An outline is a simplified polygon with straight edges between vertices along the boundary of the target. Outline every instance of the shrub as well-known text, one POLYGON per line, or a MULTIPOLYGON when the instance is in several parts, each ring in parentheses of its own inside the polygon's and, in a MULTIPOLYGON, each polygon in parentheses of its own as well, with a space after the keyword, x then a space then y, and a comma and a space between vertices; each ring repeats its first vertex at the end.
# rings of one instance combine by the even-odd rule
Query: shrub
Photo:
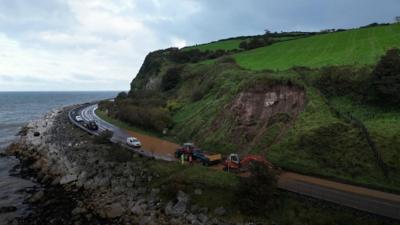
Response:
POLYGON ((162 78, 161 84, 161 88, 163 91, 167 91, 172 89, 176 87, 179 82, 180 82, 181 78, 180 74, 182 70, 182 67, 171 67, 162 78))
POLYGON ((131 105, 127 105, 120 108, 118 114, 118 118, 129 123, 130 124, 142 127, 143 128, 155 130, 161 132, 163 129, 168 127, 171 122, 171 118, 168 111, 162 108, 153 107, 149 106, 147 107, 143 107, 131 105))
POLYGON ((370 68, 366 67, 360 68, 355 68, 348 66, 329 66, 321 69, 321 76, 317 78, 314 82, 315 86, 320 89, 323 94, 329 97, 334 96, 342 96, 347 95, 351 96, 356 99, 361 100, 367 95, 368 85, 370 81, 370 68))
POLYGON ((235 201, 238 206, 240 211, 246 214, 250 214, 255 215, 265 213, 268 209, 272 207, 273 203, 273 197, 276 190, 276 176, 270 171, 268 167, 263 165, 259 163, 254 163, 250 169, 251 173, 250 177, 242 177, 237 188, 236 195, 237 197, 235 201))
POLYGON ((207 51, 200 51, 199 49, 183 50, 176 49, 172 49, 169 53, 169 59, 174 62, 177 63, 195 63, 204 60, 217 58, 227 54, 228 52, 222 49, 219 49, 215 51, 205 50, 207 51))
POLYGON ((376 66, 373 72, 373 80, 372 85, 374 90, 380 99, 381 102, 400 103, 400 49, 389 49, 386 53, 380 60, 376 66))
POLYGON ((204 96, 204 94, 202 90, 198 88, 194 90, 191 97, 192 102, 195 102, 201 100, 204 96))
POLYGON ((261 36, 263 37, 258 37, 247 40, 240 42, 239 47, 239 48, 247 50, 253 49, 270 45, 274 42, 272 38, 265 36, 261 36))

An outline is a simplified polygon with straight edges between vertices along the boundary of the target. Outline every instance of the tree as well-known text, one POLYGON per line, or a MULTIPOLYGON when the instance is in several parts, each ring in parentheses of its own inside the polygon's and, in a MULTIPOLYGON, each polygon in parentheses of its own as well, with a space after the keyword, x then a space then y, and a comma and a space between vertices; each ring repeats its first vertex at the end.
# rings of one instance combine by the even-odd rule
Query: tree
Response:
POLYGON ((396 17, 395 18, 396 23, 400 23, 400 16, 398 16, 396 17))
POLYGON ((120 92, 119 94, 118 92, 117 98, 116 96, 117 100, 121 100, 127 98, 128 96, 129 95, 125 92, 120 92))
POLYGON ((373 80, 372 85, 377 94, 381 101, 385 102, 396 103, 400 103, 400 50, 395 48, 396 49, 391 49, 387 51, 385 55, 381 57, 373 72, 373 80))

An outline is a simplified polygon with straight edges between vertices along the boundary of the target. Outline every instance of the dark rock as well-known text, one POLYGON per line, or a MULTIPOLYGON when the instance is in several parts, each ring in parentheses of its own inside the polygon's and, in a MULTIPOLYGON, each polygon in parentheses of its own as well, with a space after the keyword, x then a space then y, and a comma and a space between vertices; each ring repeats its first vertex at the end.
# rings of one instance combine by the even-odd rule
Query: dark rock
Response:
POLYGON ((214 210, 214 214, 222 216, 226 214, 226 212, 225 208, 221 207, 219 207, 214 210))
POLYGON ((105 209, 105 214, 106 218, 113 218, 120 217, 125 211, 125 210, 120 203, 114 203, 110 205, 105 209))
POLYGON ((17 208, 13 206, 3 206, 5 207, 0 207, 0 214, 6 213, 13 212, 17 210, 17 208))
POLYGON ((208 220, 208 218, 205 214, 201 214, 197 216, 199 217, 198 218, 201 223, 201 224, 205 224, 208 220))
POLYGON ((177 198, 178 202, 188 202, 189 200, 189 196, 185 193, 183 191, 179 191, 177 195, 177 198))
POLYGON ((35 130, 34 135, 35 137, 40 136, 40 132, 36 131, 35 130))
POLYGON ((31 196, 28 201, 31 203, 36 203, 40 201, 43 197, 44 196, 44 192, 42 191, 40 191, 36 193, 31 196))

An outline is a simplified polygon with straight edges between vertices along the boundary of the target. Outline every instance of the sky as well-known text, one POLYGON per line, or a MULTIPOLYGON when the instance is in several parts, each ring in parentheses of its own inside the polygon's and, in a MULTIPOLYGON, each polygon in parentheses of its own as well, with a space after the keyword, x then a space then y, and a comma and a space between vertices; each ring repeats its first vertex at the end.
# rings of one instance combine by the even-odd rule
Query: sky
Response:
POLYGON ((129 90, 129 85, 139 69, 146 55, 151 51, 171 47, 180 47, 203 43, 234 36, 261 34, 266 29, 273 31, 316 31, 329 28, 352 28, 376 22, 393 22, 395 16, 400 16, 400 0, 245 0, 66 0, 0 0, 0 91, 26 91, 129 90))

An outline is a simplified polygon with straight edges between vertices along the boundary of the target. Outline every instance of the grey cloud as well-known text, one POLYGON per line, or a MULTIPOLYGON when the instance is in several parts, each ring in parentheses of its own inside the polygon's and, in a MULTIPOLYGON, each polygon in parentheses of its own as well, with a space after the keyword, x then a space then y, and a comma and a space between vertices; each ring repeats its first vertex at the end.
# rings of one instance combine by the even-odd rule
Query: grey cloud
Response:
POLYGON ((177 34, 189 40, 196 43, 213 40, 226 37, 248 34, 262 33, 267 28, 274 31, 291 30, 308 30, 313 31, 328 28, 349 28, 368 24, 374 22, 391 22, 396 15, 400 14, 400 1, 394 0, 385 0, 381 1, 371 0, 338 0, 334 1, 326 0, 282 0, 278 1, 268 0, 251 0, 247 1, 235 0, 223 0, 215 1, 209 0, 207 1, 201 1, 204 6, 202 12, 188 19, 180 21, 167 22, 162 22, 155 25, 164 32, 169 32, 172 34, 177 34))
MULTIPOLYGON (((183 39, 189 44, 202 43, 229 37, 262 33, 265 28, 274 31, 304 30, 313 31, 328 28, 351 28, 375 22, 391 22, 395 16, 400 16, 400 0, 394 0, 266 0, 176 0, 132 0, 134 8, 125 8, 112 18, 119 16, 126 17, 140 23, 139 29, 127 34, 117 35, 112 32, 91 32, 86 30, 93 25, 83 26, 78 21, 76 13, 69 3, 73 0, 0 0, 0 40, 13 39, 8 43, 13 59, 8 61, 10 65, 0 64, 0 72, 7 73, 0 76, 0 81, 9 83, 14 82, 15 86, 38 88, 49 87, 67 89, 87 88, 92 89, 127 89, 130 81, 136 73, 148 51, 169 47, 172 38, 183 39), (21 70, 12 63, 27 60, 32 62, 21 70), (61 78, 50 80, 58 75, 66 79, 60 82, 61 78), (21 74, 34 74, 37 70, 38 76, 21 74), (29 82, 36 85, 27 86, 29 82), (111 79, 114 75, 117 79, 111 79), (25 68, 32 67, 32 70, 25 68)), ((89 20, 101 28, 104 21, 96 17, 89 20)), ((106 5, 131 0, 121 0, 117 1, 107 1, 106 5)), ((76 0, 76 4, 86 3, 93 0, 76 0)), ((81 16, 88 16, 87 12, 83 11, 81 16)), ((127 23, 133 22, 126 19, 127 23)))

